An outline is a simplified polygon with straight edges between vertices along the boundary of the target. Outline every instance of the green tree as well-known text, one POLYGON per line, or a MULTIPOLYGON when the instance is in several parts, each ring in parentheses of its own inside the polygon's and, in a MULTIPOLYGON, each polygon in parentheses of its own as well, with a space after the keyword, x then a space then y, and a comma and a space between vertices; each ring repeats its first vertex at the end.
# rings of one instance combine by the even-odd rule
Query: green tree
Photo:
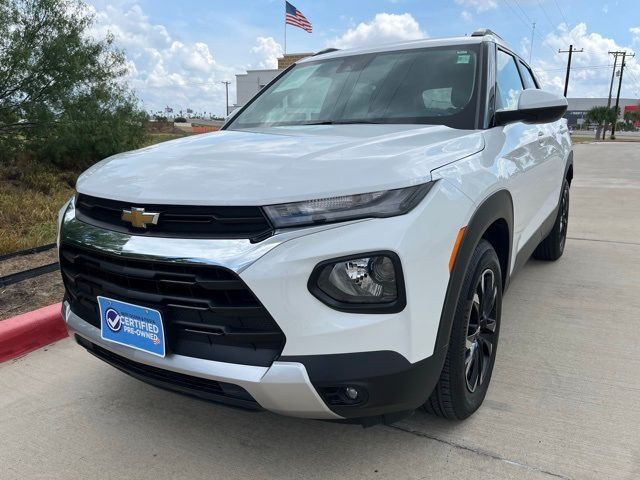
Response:
POLYGON ((138 147, 144 139, 147 115, 138 108, 138 101, 123 79, 127 71, 124 53, 115 47, 112 35, 102 39, 94 39, 89 32, 94 20, 81 0, 0 0, 0 159, 12 160, 27 155, 41 161, 51 161, 77 167, 84 166, 100 158, 124 150, 138 147))
POLYGON ((599 139, 602 127, 606 124, 610 124, 616 121, 618 116, 614 106, 612 109, 605 106, 597 106, 591 108, 587 113, 585 117, 585 121, 591 124, 596 124, 597 128, 595 136, 596 139, 599 139))

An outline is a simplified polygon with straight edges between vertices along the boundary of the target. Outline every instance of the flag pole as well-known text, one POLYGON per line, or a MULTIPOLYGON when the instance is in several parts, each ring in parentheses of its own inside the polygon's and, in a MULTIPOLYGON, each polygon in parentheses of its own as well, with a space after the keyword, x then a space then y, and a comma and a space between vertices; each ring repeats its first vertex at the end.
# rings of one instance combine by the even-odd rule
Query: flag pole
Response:
POLYGON ((287 34, 286 36, 287 31, 286 14, 286 4, 287 2, 285 0, 285 14, 284 33, 284 53, 286 56, 286 52, 287 34))

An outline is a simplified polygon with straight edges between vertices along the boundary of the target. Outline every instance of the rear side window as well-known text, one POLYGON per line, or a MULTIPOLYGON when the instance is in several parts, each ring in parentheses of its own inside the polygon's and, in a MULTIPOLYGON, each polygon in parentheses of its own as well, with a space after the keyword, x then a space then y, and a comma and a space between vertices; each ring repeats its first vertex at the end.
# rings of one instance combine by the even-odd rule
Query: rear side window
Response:
POLYGON ((525 89, 537 88, 533 75, 530 69, 523 63, 519 60, 520 70, 523 78, 525 89))
POLYGON ((499 49, 497 55, 497 77, 496 81, 497 85, 496 106, 496 110, 513 110, 517 109, 519 97, 523 87, 521 78, 513 56, 499 49))

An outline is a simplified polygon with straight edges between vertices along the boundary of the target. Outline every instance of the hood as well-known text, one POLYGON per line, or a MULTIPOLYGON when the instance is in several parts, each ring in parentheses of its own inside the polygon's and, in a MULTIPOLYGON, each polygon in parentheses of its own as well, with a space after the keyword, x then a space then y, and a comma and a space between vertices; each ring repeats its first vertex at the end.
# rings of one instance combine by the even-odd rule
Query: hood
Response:
POLYGON ((423 126, 359 124, 287 127, 234 131, 229 130, 192 136, 113 156, 98 163, 81 175, 77 183, 77 191, 88 195, 143 204, 224 205, 264 205, 397 188, 425 182, 431 179, 430 171, 484 149, 483 135, 478 132, 457 130, 442 126, 423 126))

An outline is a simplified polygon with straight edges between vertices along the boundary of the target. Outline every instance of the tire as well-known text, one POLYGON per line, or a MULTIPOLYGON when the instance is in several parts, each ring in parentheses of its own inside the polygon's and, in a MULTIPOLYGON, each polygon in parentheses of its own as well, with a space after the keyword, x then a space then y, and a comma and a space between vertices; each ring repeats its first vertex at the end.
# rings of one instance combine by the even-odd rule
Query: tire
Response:
POLYGON ((565 179, 563 183, 563 188, 556 219, 553 228, 546 238, 539 244, 533 253, 533 257, 540 260, 553 261, 557 260, 562 256, 566 242, 569 208, 569 182, 565 179))
POLYGON ((498 342, 502 301, 502 281, 500 264, 496 252, 490 243, 482 239, 474 250, 469 266, 464 278, 459 300, 456 307, 446 359, 438 383, 423 408, 429 413, 448 419, 463 419, 468 417, 478 409, 484 400, 491 378, 498 342), (493 295, 484 295, 485 291, 493 292, 493 295), (485 287, 480 283, 483 279, 485 287), (493 287, 488 287, 490 281, 493 287))

